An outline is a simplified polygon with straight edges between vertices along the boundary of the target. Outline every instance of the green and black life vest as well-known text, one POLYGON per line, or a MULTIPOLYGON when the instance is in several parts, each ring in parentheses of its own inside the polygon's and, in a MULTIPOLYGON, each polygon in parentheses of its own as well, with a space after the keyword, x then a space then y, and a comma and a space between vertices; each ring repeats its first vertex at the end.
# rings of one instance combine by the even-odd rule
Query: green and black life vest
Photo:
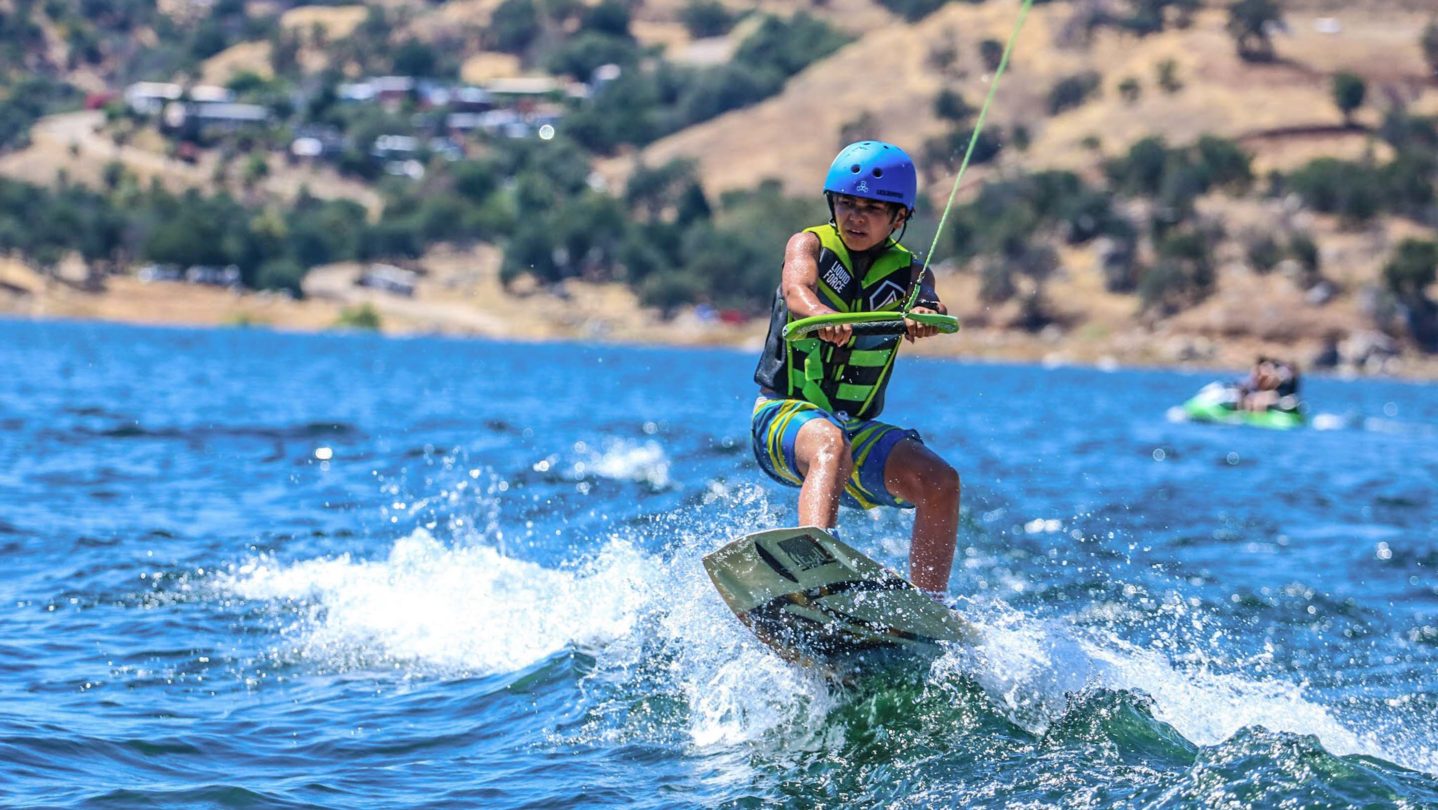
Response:
MULTIPOLYGON (((803 399, 841 417, 873 419, 882 411, 885 390, 902 337, 891 335, 854 336, 845 346, 837 346, 811 337, 787 343, 783 337, 783 328, 793 319, 785 302, 781 285, 775 292, 767 341, 754 378, 766 392, 786 398, 803 399)), ((818 259, 818 294, 823 303, 839 312, 900 310, 916 277, 915 256, 895 241, 876 249, 877 255, 862 279, 856 278, 852 257, 832 224, 806 228, 820 239, 821 249, 818 259)))

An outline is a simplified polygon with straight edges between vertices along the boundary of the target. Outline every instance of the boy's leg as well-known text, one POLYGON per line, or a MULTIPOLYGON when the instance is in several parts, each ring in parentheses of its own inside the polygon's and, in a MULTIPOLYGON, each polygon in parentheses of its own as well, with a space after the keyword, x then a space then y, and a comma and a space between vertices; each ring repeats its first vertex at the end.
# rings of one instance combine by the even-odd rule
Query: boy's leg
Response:
POLYGON ((840 500, 853 468, 849 442, 842 429, 826 419, 816 418, 810 420, 800 428, 794 444, 795 460, 803 480, 799 500, 799 524, 835 528, 840 500))
POLYGON ((906 438, 894 447, 885 464, 885 482, 892 493, 913 504, 916 509, 910 553, 910 578, 917 587, 930 592, 946 592, 955 551, 959 512, 961 484, 959 475, 950 465, 919 441, 906 438))

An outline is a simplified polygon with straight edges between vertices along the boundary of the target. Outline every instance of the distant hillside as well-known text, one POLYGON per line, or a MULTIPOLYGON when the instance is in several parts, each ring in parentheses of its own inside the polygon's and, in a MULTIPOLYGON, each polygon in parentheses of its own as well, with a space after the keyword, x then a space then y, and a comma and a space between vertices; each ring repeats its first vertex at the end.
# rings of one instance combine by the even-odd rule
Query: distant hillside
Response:
MULTIPOLYGON (((1402 100, 1415 115, 1438 115, 1438 85, 1419 48, 1419 33, 1438 11, 1419 12, 1420 3, 1372 1, 1286 11, 1287 29, 1273 37, 1282 60, 1272 64, 1243 62, 1225 28, 1227 4, 1213 3, 1194 16, 1192 26, 1142 37, 1099 28, 1087 43, 1070 30, 1082 4, 1054 3, 1035 6, 1020 37, 1008 75, 1002 81, 990 121, 1000 127, 1024 122, 1033 140, 1028 149, 1007 149, 994 166, 975 168, 970 183, 1003 166, 1092 170, 1102 155, 1118 153, 1145 136, 1160 134, 1173 143, 1187 143, 1206 133, 1238 139, 1253 152, 1257 170, 1289 169, 1318 155, 1360 157, 1372 139, 1368 129, 1345 129, 1328 83, 1335 72, 1352 71, 1372 84, 1372 102, 1355 119, 1371 130, 1391 97, 1402 100), (1043 109, 1048 91, 1063 78, 1090 70, 1101 75, 1101 90, 1090 100, 1055 117, 1043 109), (1180 89, 1167 93, 1156 85, 1161 63, 1172 59, 1180 89), (1118 86, 1130 77, 1139 83, 1138 99, 1126 101, 1118 86), (1321 22, 1340 26, 1334 33, 1320 33, 1321 22)), ((990 74, 979 60, 978 45, 983 39, 1006 40, 1017 10, 1009 3, 954 4, 910 26, 893 20, 797 76, 778 97, 688 129, 604 166, 617 178, 634 162, 659 164, 676 157, 695 158, 707 189, 741 188, 758 177, 777 177, 792 193, 810 193, 842 139, 843 125, 867 117, 873 123, 867 134, 913 147, 943 127, 933 112, 933 99, 941 88, 955 88, 974 106, 982 101, 990 74), (958 62, 946 71, 935 68, 932 56, 950 42, 958 50, 958 62)), ((929 195, 946 196, 951 178, 930 173, 929 195)))
MULTIPOLYGON (((332 261, 393 261, 422 267, 428 254, 500 249, 500 262, 484 262, 512 294, 515 283, 561 293, 568 280, 627 285, 643 305, 672 316, 699 304, 757 316, 772 285, 784 233, 823 214, 817 185, 837 148, 862 136, 896 141, 919 158, 925 202, 906 242, 926 250, 997 56, 1017 17, 1017 2, 634 0, 403 0, 345 5, 236 0, 108 3, 13 1, 0 7, 0 176, 57 188, 78 182, 100 194, 84 203, 115 223, 106 244, 84 247, 109 274, 153 260, 167 198, 135 196, 150 186, 224 196, 213 209, 243 208, 254 224, 231 225, 224 245, 247 283, 300 291, 309 268, 332 261), (282 224, 341 216, 307 200, 357 201, 367 220, 323 240, 287 233, 282 224), (177 95, 145 113, 123 95, 139 79, 175 86, 177 95)), ((1438 13, 1429 0, 1073 0, 1036 3, 1019 40, 945 236, 934 252, 943 291, 976 340, 1016 355, 1233 363, 1260 349, 1310 357, 1337 341, 1350 365, 1379 370, 1393 353, 1438 350, 1438 295, 1426 257, 1438 234, 1438 13)), ((66 247, 53 232, 44 245, 0 240, 43 272, 66 247)))

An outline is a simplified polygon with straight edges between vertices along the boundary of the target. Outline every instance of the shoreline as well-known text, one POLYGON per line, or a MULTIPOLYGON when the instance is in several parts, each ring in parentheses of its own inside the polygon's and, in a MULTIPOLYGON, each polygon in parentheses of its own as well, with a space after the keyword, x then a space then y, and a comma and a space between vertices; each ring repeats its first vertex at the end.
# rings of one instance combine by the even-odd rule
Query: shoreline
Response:
MULTIPOLYGON (((444 257, 426 264, 437 267, 410 298, 353 285, 361 269, 352 265, 318 268, 306 282, 307 296, 301 300, 270 292, 240 291, 173 281, 143 282, 132 276, 106 276, 95 291, 73 267, 46 277, 16 262, 0 260, 0 316, 34 320, 71 320, 198 328, 260 327, 298 333, 318 333, 341 329, 342 312, 368 306, 380 318, 378 333, 388 337, 446 336, 536 343, 562 341, 657 347, 714 347, 756 353, 761 350, 768 322, 758 319, 733 324, 685 310, 666 320, 639 305, 631 291, 621 285, 571 281, 554 290, 500 288, 495 276, 468 255, 444 257), (464 266, 465 273, 444 272, 447 261, 464 266)), ((957 310, 963 328, 959 333, 904 346, 906 356, 1060 367, 1188 371, 1232 375, 1244 372, 1257 354, 1276 354, 1296 359, 1304 374, 1345 379, 1392 379, 1422 383, 1438 380, 1438 356, 1407 352, 1369 369, 1346 367, 1314 369, 1310 361, 1319 348, 1311 339, 1284 345, 1250 335, 1229 335, 1221 340, 1165 323, 1155 330, 1122 321, 1109 328, 1047 328, 1036 333, 984 325, 988 311, 977 314, 957 310)))

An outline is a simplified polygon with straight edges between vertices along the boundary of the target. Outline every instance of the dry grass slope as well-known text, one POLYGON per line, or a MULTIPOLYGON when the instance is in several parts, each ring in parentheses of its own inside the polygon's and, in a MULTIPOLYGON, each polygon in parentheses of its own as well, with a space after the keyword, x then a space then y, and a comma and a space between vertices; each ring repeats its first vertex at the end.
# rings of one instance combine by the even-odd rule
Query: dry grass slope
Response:
MULTIPOLYGON (((1355 119, 1371 130, 1385 104, 1400 100, 1418 114, 1438 115, 1438 86, 1423 62, 1417 36, 1438 9, 1431 0, 1289 0, 1286 29, 1274 38, 1280 61, 1264 66, 1242 62, 1224 28, 1227 3, 1211 0, 1190 27, 1140 39, 1104 30, 1084 44, 1074 42, 1072 2, 1035 6, 990 115, 993 127, 1027 126, 1033 140, 1026 151, 1007 148, 995 164, 974 168, 964 183, 968 191, 996 173, 1065 167, 1095 178, 1103 161, 1149 134, 1183 145, 1206 132, 1240 140, 1255 156, 1255 170, 1290 169, 1320 155, 1385 157, 1382 145, 1363 128, 1344 128, 1329 87, 1335 71, 1353 71, 1369 81, 1369 101, 1355 119), (1087 69, 1102 74, 1101 93, 1087 103, 1051 119, 1045 110, 1048 92, 1058 80, 1087 69), (1172 60, 1181 88, 1167 93, 1157 85, 1159 65, 1172 60), (1137 99, 1125 100, 1117 87, 1130 78, 1141 87, 1137 99)), ((1355 232, 1281 202, 1214 196, 1202 201, 1204 214, 1227 221, 1231 237, 1218 246, 1220 289, 1209 301, 1170 320, 1151 324, 1138 314, 1134 298, 1105 293, 1092 249, 1062 249, 1063 271, 1047 290, 1064 325, 1036 335, 1004 328, 1013 308, 982 306, 973 274, 944 271, 940 290, 968 325, 961 337, 920 343, 918 352, 1062 361, 1242 366, 1259 349, 1308 357, 1326 332, 1368 328, 1357 291, 1376 278, 1387 252, 1405 235, 1433 236, 1413 223, 1389 220, 1355 232), (1287 228, 1310 231, 1322 246, 1324 274, 1338 285, 1338 298, 1323 307, 1311 307, 1283 274, 1257 275, 1245 266, 1241 249, 1244 236, 1287 228)), ((617 188, 635 165, 693 158, 711 195, 776 177, 793 194, 813 194, 846 126, 867 115, 877 126, 866 134, 915 148, 947 126, 933 115, 933 99, 941 88, 957 89, 972 106, 981 103, 992 80, 978 57, 981 40, 1007 40, 1019 5, 1011 0, 950 4, 921 22, 906 24, 872 0, 766 0, 729 3, 731 9, 813 13, 855 36, 855 41, 792 79, 779 96, 672 135, 633 153, 601 162, 600 170, 617 188), (958 46, 958 63, 941 71, 931 56, 949 42, 958 46)), ((328 268, 313 275, 315 297, 299 303, 115 279, 105 295, 86 294, 11 265, 0 280, 0 312, 213 324, 249 320, 299 328, 325 328, 343 306, 368 302, 379 310, 389 331, 433 331, 529 338, 571 337, 663 342, 756 342, 762 325, 724 329, 689 318, 661 324, 623 288, 572 284, 558 291, 511 294, 497 284, 493 247, 464 252, 437 251, 422 262, 430 269, 412 302, 353 287, 356 267, 328 268)), ((49 184, 61 170, 79 182, 97 182, 104 164, 117 159, 137 173, 181 187, 212 184, 213 165, 186 166, 140 144, 123 149, 93 134, 93 118, 70 117, 44 122, 31 149, 0 157, 0 173, 49 184)), ((500 0, 385 0, 399 21, 392 36, 434 40, 484 26, 500 0)), ((676 59, 722 59, 745 29, 744 25, 725 42, 693 42, 678 21, 684 0, 643 0, 634 6, 635 35, 676 59)), ((327 64, 314 32, 334 41, 365 20, 366 5, 296 7, 280 23, 306 40, 300 62, 313 71, 327 64)), ((273 194, 292 194, 301 179, 322 195, 351 196, 377 207, 373 191, 331 174, 304 175, 280 169, 267 181, 273 194)), ((204 68, 205 79, 222 83, 239 70, 268 71, 268 45, 248 42, 216 56, 204 68)), ((507 54, 467 53, 463 76, 473 81, 519 73, 520 65, 507 54)), ((1438 360, 1414 357, 1401 373, 1438 379, 1438 360)), ((924 191, 941 203, 952 179, 937 172, 924 191)))

